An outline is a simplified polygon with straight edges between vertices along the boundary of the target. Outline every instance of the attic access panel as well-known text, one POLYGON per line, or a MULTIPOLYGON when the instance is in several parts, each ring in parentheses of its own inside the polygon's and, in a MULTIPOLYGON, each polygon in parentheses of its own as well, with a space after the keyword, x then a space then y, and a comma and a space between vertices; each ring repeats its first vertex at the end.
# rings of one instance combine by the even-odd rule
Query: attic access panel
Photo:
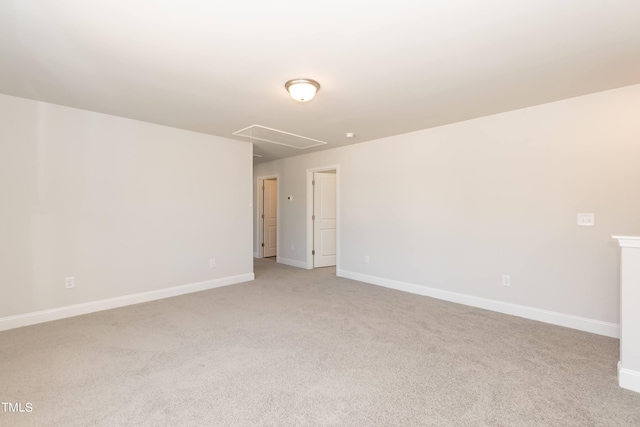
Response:
POLYGON ((328 144, 326 142, 286 132, 259 125, 253 125, 232 133, 233 135, 275 144, 298 149, 305 149, 328 144))

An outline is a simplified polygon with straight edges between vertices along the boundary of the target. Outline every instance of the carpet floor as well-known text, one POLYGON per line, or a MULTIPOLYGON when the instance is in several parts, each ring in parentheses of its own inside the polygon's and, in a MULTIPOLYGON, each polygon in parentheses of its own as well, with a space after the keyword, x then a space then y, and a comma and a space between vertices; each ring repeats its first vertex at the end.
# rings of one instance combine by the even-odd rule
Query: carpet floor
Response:
POLYGON ((640 395, 617 387, 618 340, 379 287, 336 277, 334 268, 304 270, 256 259, 256 281, 7 331, 0 333, 0 402, 31 403, 32 412, 14 413, 0 410, 0 426, 154 426, 209 425, 232 426, 273 425, 407 426, 414 425, 455 426, 591 426, 640 425, 640 395))

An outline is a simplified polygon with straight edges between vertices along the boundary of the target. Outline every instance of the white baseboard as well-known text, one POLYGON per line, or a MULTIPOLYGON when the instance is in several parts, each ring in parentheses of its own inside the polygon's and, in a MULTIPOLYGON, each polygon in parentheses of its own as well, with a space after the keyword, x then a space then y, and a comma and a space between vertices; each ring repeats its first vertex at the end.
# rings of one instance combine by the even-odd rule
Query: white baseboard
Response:
POLYGON ((254 280, 254 272, 238 275, 167 288, 146 292, 73 305, 18 315, 0 318, 0 331, 12 329, 65 318, 111 309, 141 303, 182 295, 254 280))
POLYGON ((618 378, 620 387, 640 393, 640 372, 627 369, 623 368, 620 361, 618 363, 618 378))
POLYGON ((290 259, 279 257, 278 257, 276 261, 283 264, 291 266, 300 268, 307 269, 307 265, 305 261, 301 261, 290 259))
POLYGON ((338 270, 337 276, 411 293, 448 301, 529 319, 597 334, 614 338, 620 338, 620 326, 616 324, 531 307, 493 300, 460 293, 443 290, 415 284, 377 277, 343 270, 338 270))

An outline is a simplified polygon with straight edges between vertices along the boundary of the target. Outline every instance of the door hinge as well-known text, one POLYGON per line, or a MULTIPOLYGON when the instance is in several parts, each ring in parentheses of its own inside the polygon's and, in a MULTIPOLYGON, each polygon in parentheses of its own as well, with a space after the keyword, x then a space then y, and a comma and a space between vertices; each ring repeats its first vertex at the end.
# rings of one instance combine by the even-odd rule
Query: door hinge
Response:
POLYGON ((312 255, 315 255, 315 250, 312 250, 312 255))
POLYGON ((315 185, 315 180, 312 180, 312 185, 315 185))
POLYGON ((262 213, 261 218, 264 219, 264 214, 263 215, 262 213))
POLYGON ((312 220, 315 220, 315 215, 312 215, 312 220))
POLYGON ((261 245, 263 248, 265 246, 263 242, 261 245))
POLYGON ((261 189, 264 190, 265 188, 263 185, 261 189))

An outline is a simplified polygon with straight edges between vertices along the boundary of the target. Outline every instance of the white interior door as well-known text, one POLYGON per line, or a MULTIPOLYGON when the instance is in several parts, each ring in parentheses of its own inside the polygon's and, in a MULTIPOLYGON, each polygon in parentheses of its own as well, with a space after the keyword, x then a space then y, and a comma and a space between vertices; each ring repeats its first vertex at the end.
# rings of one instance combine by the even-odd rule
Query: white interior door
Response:
POLYGON ((314 213, 313 219, 314 237, 313 241, 314 245, 313 253, 314 267, 336 266, 336 177, 335 173, 324 173, 316 172, 314 175, 314 183, 313 187, 314 195, 314 213))
POLYGON ((263 214, 263 230, 264 234, 263 238, 264 246, 264 257, 271 257, 276 256, 277 252, 277 181, 274 179, 264 180, 264 187, 263 201, 264 205, 263 214))

